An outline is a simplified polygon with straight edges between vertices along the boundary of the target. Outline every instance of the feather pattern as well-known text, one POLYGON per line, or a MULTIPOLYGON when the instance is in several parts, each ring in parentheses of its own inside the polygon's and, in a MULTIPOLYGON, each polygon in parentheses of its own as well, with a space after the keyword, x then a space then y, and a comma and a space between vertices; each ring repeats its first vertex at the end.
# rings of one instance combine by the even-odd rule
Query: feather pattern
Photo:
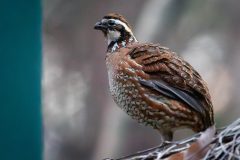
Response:
POLYGON ((161 93, 172 98, 182 101, 194 110, 200 113, 205 124, 205 125, 210 126, 214 123, 213 119, 213 115, 211 99, 208 89, 205 82, 202 79, 198 72, 194 70, 192 66, 167 48, 161 46, 157 44, 141 44, 141 45, 133 47, 129 53, 130 58, 142 67, 143 72, 149 75, 149 79, 145 80, 139 78, 139 81, 143 86, 148 87, 161 93))
POLYGON ((189 128, 196 132, 199 132, 205 130, 214 124, 212 103, 206 83, 202 79, 200 75, 193 68, 193 67, 176 54, 169 49, 158 44, 144 43, 139 43, 133 34, 130 26, 124 17, 118 14, 111 13, 103 17, 103 19, 95 24, 94 28, 103 32, 108 41, 108 45, 106 59, 106 63, 108 71, 109 83, 109 88, 114 100, 122 110, 124 110, 127 114, 140 123, 151 126, 160 132, 164 140, 172 140, 173 132, 179 128, 189 128))

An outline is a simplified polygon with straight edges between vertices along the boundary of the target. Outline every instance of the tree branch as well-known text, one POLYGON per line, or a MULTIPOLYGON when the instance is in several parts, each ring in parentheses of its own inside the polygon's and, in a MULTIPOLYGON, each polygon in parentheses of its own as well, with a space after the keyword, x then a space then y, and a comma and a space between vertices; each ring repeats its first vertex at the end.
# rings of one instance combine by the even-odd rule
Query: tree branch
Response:
MULTIPOLYGON (((209 147, 211 148, 209 150, 205 152, 204 160, 225 159, 240 159, 240 119, 237 119, 236 121, 224 128, 218 130, 215 136, 201 151, 209 147)), ((202 133, 198 133, 190 137, 179 141, 171 142, 166 142, 158 146, 126 156, 121 158, 113 159, 108 158, 104 160, 155 160, 166 159, 172 157, 177 154, 182 153, 190 148, 192 144, 198 140, 202 133)), ((192 155, 196 154, 197 155, 200 151, 199 149, 197 153, 192 153, 192 155)))

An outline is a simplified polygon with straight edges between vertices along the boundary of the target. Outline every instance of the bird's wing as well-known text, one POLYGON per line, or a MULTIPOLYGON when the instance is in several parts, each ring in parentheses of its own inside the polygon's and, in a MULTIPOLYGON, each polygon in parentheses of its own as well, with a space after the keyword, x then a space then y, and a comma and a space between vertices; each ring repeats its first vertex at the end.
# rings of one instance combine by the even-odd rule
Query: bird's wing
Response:
POLYGON ((139 81, 142 86, 153 89, 154 90, 169 97, 183 102, 202 115, 203 115, 203 118, 208 118, 205 120, 213 123, 213 117, 211 100, 208 89, 205 82, 203 81, 201 77, 193 68, 193 67, 167 48, 152 44, 147 44, 134 47, 129 53, 130 59, 139 65, 140 65, 143 72, 148 75, 149 79, 146 79, 139 77, 139 81))

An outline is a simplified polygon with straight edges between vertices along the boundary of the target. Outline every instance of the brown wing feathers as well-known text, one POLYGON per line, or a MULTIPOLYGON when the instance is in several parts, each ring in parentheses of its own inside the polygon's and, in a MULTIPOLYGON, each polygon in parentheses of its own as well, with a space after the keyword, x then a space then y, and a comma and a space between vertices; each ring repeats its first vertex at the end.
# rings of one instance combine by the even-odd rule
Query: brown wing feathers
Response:
POLYGON ((141 65, 143 71, 151 77, 149 80, 139 80, 143 86, 148 87, 168 96, 174 99, 177 99, 187 104, 193 109, 198 112, 203 116, 203 120, 208 127, 214 124, 213 120, 212 115, 208 115, 208 113, 212 114, 212 106, 209 93, 205 83, 197 72, 186 62, 172 52, 167 48, 161 47, 157 45, 142 45, 142 46, 134 48, 129 54, 132 60, 141 65))

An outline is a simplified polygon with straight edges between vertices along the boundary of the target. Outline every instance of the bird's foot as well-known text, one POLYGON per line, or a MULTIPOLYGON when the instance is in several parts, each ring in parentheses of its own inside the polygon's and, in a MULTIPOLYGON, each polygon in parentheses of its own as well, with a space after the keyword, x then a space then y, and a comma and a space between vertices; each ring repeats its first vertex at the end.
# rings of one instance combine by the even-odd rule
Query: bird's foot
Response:
POLYGON ((177 141, 164 141, 163 140, 162 145, 166 145, 177 144, 177 141))

